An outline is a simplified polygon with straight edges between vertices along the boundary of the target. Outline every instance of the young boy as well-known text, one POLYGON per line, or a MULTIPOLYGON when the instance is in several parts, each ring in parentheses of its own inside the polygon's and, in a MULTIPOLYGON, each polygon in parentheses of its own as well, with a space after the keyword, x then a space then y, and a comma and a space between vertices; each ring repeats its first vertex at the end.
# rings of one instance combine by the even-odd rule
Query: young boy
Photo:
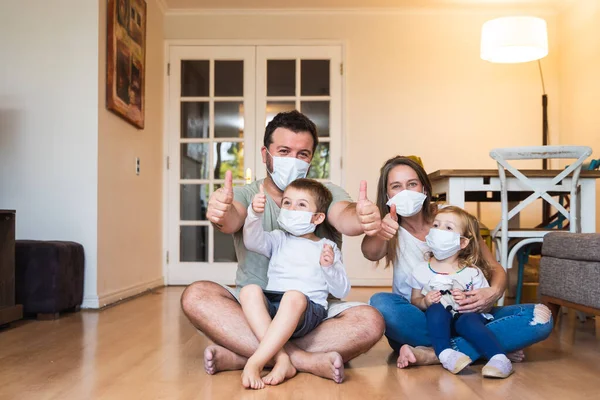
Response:
POLYGON ((240 302, 250 327, 261 343, 255 353, 249 358, 242 374, 242 383, 246 388, 263 389, 265 384, 275 385, 295 375, 296 371, 283 347, 290 338, 302 337, 317 327, 327 315, 327 298, 329 293, 341 299, 348 294, 350 287, 341 258, 341 253, 333 241, 317 237, 314 232, 317 225, 323 223, 332 197, 328 189, 319 182, 308 179, 296 179, 284 190, 278 224, 283 230, 265 232, 262 225, 262 216, 267 200, 262 186, 249 207, 243 230, 244 243, 248 250, 256 252, 270 258, 268 273, 268 284, 264 291, 257 285, 247 285, 240 291, 240 302), (270 374, 261 379, 260 374, 266 364, 272 359, 276 362, 270 374))

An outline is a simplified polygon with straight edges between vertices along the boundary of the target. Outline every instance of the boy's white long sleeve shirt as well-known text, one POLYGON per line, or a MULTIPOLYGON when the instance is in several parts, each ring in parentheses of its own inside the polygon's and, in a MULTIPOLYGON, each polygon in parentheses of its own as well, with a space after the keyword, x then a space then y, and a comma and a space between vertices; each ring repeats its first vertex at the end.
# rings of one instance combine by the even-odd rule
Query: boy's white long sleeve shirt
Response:
POLYGON ((266 290, 285 292, 291 290, 297 290, 308 296, 310 300, 327 308, 327 298, 329 293, 340 299, 344 298, 350 290, 350 286, 342 260, 342 255, 335 243, 327 239, 322 239, 317 242, 307 239, 294 236, 282 230, 264 231, 262 224, 262 217, 254 212, 250 204, 243 229, 244 243, 247 249, 263 255, 270 258, 268 273, 268 282, 266 290), (328 267, 321 267, 320 262, 320 256, 325 244, 331 245, 334 252, 334 263, 328 267))

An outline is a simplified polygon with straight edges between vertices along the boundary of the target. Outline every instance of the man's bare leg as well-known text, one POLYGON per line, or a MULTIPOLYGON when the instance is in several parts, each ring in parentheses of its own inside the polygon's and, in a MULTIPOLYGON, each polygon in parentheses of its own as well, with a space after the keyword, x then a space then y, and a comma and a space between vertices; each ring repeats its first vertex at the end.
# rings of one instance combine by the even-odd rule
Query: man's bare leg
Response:
POLYGON ((248 325, 240 305, 231 293, 221 286, 213 282, 207 281, 200 281, 192 284, 186 288, 181 297, 182 310, 193 325, 215 343, 215 345, 208 345, 204 352, 204 364, 207 374, 213 374, 221 371, 234 370, 242 370, 246 364, 247 358, 253 354, 258 345, 258 341, 248 325))
POLYGON ((242 370, 247 362, 247 358, 241 356, 219 345, 208 345, 205 349, 203 354, 204 362, 204 367, 207 374, 212 375, 220 371, 237 370, 242 370))
MULTIPOLYGON (((184 292, 181 300, 183 310, 194 326, 218 345, 206 349, 213 355, 210 370, 214 373, 222 370, 243 369, 246 359, 252 355, 258 346, 258 341, 248 325, 239 304, 227 290, 213 282, 201 281, 188 286, 184 292)), ((312 373, 321 376, 324 357, 307 353, 329 353, 335 351, 341 356, 342 362, 346 362, 369 350, 382 337, 385 327, 384 320, 379 312, 373 308, 365 305, 348 309, 335 318, 327 320, 306 336, 292 341, 297 349, 293 355, 288 351, 294 365, 299 371, 312 373)))
POLYGON ((298 370, 311 373, 341 383, 344 378, 344 371, 343 364, 366 352, 377 343, 382 336, 385 328, 384 320, 381 315, 376 309, 366 305, 353 307, 344 311, 338 316, 323 322, 314 330, 304 337, 291 341, 285 348, 291 359, 293 364, 298 370))
POLYGON ((338 353, 333 351, 329 352, 316 352, 314 353, 305 351, 299 348, 290 341, 285 346, 285 350, 289 355, 293 365, 299 370, 305 372, 328 379, 330 379, 337 383, 342 383, 344 379, 344 364, 342 356, 338 353))

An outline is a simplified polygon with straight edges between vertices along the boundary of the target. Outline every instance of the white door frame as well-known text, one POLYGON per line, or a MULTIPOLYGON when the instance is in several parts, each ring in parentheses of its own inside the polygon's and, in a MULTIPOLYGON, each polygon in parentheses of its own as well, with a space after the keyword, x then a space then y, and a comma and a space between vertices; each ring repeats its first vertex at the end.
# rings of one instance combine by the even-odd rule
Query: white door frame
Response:
MULTIPOLYGON (((253 39, 249 40, 239 39, 166 39, 164 43, 163 53, 164 57, 163 92, 163 166, 162 170, 163 194, 163 216, 162 249, 163 277, 168 286, 168 263, 167 256, 169 249, 169 194, 169 171, 166 163, 170 153, 170 144, 169 129, 171 122, 169 118, 170 97, 169 74, 170 49, 174 46, 297 46, 341 46, 342 52, 342 63, 346 64, 346 40, 321 40, 317 39, 295 40, 253 39)), ((341 125, 341 156, 344 160, 346 153, 346 128, 347 124, 345 111, 346 107, 346 99, 345 80, 347 69, 344 64, 344 72, 341 78, 341 108, 342 112, 341 125)), ((343 188, 345 182, 345 175, 343 167, 340 178, 340 184, 343 188)), ((257 134, 256 140, 260 140, 257 134)))
MULTIPOLYGON (((180 92, 181 72, 182 60, 206 59, 215 60, 244 60, 244 97, 232 97, 231 100, 239 101, 243 99, 245 108, 244 115, 244 139, 231 138, 224 141, 243 141, 245 149, 255 147, 254 120, 255 84, 255 48, 251 46, 171 46, 168 59, 173 67, 169 75, 176 84, 170 87, 167 96, 169 121, 167 127, 167 154, 169 158, 170 167, 167 172, 168 221, 163 229, 167 231, 169 261, 166 277, 167 284, 185 284, 201 279, 214 281, 225 284, 233 284, 237 262, 220 262, 218 268, 213 268, 214 246, 214 231, 207 220, 199 221, 180 221, 181 203, 173 204, 173 199, 179 199, 181 181, 180 172, 180 142, 200 142, 209 144, 208 155, 208 167, 210 171, 208 179, 185 180, 191 184, 209 184, 214 181, 212 174, 214 160, 213 143, 224 139, 214 137, 215 122, 210 124, 210 135, 206 138, 182 138, 174 133, 180 133, 180 105, 182 100, 180 92), (208 231, 207 242, 207 260, 202 262, 180 262, 180 226, 206 226, 208 231)), ((228 101, 230 97, 215 97, 214 92, 214 84, 210 84, 208 96, 198 97, 186 97, 187 101, 217 101, 228 101)), ((244 170, 255 165, 254 152, 244 150, 244 170)), ((214 82, 214 62, 210 61, 210 82, 214 82)), ((238 178, 236 183, 243 183, 243 178, 238 178)), ((214 183, 220 183, 221 179, 214 183)))
MULTIPOLYGON (((257 75, 256 88, 256 125, 257 141, 260 132, 264 131, 266 118, 265 110, 262 105, 267 103, 267 60, 286 59, 296 59, 296 93, 292 96, 285 96, 276 99, 286 101, 294 99, 297 109, 301 109, 300 105, 302 97, 307 100, 320 100, 321 96, 310 97, 300 95, 300 59, 330 59, 330 95, 328 99, 330 106, 330 136, 328 140, 330 144, 330 176, 327 180, 339 185, 342 185, 342 140, 343 136, 342 127, 342 120, 343 116, 342 101, 343 96, 342 87, 343 77, 340 72, 343 55, 339 45, 336 46, 261 46, 257 48, 256 61, 256 71, 257 75)), ((266 178, 266 168, 256 168, 256 179, 266 178)), ((261 155, 260 148, 257 148, 256 160, 260 160, 261 155)))

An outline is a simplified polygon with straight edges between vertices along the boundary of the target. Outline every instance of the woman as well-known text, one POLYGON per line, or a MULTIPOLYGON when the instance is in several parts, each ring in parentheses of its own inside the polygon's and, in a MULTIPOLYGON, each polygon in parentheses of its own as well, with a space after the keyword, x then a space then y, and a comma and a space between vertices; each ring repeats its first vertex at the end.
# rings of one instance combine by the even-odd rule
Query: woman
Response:
MULTIPOLYGON (((407 281, 412 272, 412 268, 424 260, 425 253, 430 251, 425 241, 437 209, 431 202, 431 184, 425 171, 419 164, 406 157, 397 156, 386 161, 381 170, 377 192, 377 204, 383 217, 379 236, 365 236, 362 243, 362 251, 367 260, 378 261, 384 258, 386 267, 393 266, 393 293, 376 293, 370 300, 370 304, 381 312, 386 322, 386 336, 392 349, 399 353, 397 364, 399 368, 412 364, 438 363, 432 348, 426 325, 425 313, 410 303, 411 289, 407 281)), ((491 313, 495 319, 486 326, 496 335, 505 351, 511 354, 512 361, 521 361, 523 357, 522 349, 549 336, 553 326, 550 310, 542 304, 527 304, 493 308, 491 313)), ((492 266, 490 287, 470 291, 465 299, 459 302, 459 312, 482 312, 502 297, 506 287, 506 273, 480 238, 484 256, 492 266)), ((455 349, 467 355, 474 361, 482 356, 465 340, 457 336, 452 343, 455 349)))

